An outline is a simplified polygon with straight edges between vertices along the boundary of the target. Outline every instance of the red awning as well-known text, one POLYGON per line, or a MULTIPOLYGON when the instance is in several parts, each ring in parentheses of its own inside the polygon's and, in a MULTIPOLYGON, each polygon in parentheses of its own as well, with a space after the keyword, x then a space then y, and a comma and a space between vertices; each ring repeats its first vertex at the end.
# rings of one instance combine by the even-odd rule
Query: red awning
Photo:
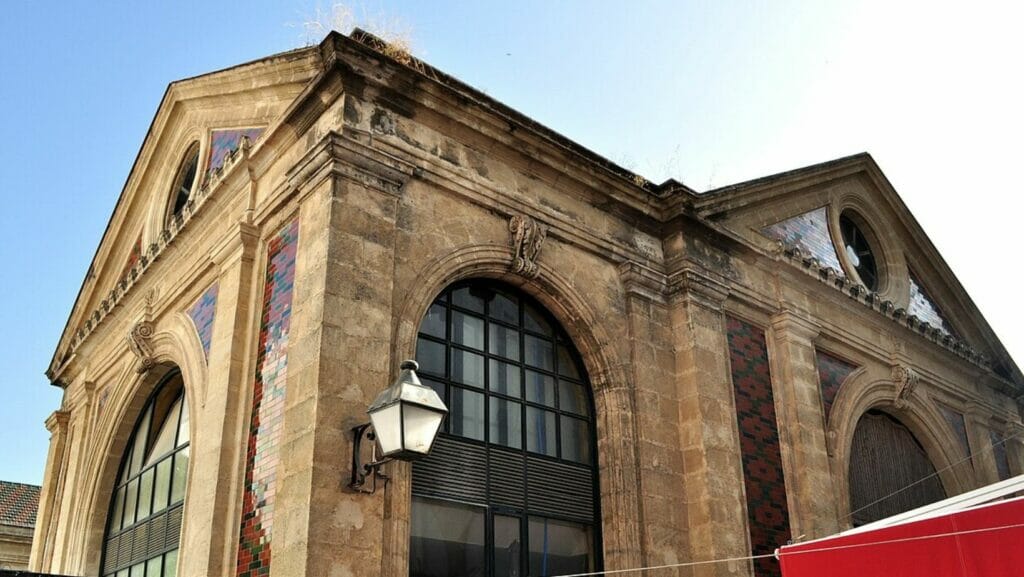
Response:
POLYGON ((1016 498, 911 521, 907 521, 864 531, 855 530, 848 533, 804 543, 782 547, 778 552, 783 577, 856 577, 875 576, 898 577, 996 577, 1024 575, 1024 498, 1016 498))

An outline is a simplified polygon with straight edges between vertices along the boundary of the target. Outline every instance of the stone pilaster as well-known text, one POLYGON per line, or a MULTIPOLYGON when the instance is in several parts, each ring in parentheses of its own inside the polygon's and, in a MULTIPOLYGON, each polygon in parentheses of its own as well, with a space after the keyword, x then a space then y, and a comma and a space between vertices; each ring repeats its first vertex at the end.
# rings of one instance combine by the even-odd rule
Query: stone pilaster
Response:
POLYGON ((397 375, 398 359, 391 358, 391 333, 396 215, 401 184, 408 175, 370 149, 352 150, 359 145, 336 135, 327 135, 323 151, 312 150, 310 165, 295 177, 307 180, 300 188, 299 235, 289 347, 288 375, 274 535, 275 551, 271 566, 271 576, 310 575, 380 575, 385 560, 382 553, 385 495, 391 489, 381 482, 374 494, 355 493, 347 487, 352 445, 351 427, 367 421, 366 409, 375 396, 397 375), (321 169, 311 165, 322 160, 321 169))
POLYGON ((56 524, 56 514, 59 507, 63 476, 62 471, 67 438, 67 428, 69 420, 69 412, 62 410, 56 410, 46 419, 45 425, 51 436, 45 468, 44 480, 42 485, 36 523, 33 536, 33 544, 29 562, 29 571, 43 572, 48 569, 52 558, 53 548, 51 536, 56 524))
POLYGON ((233 556, 238 545, 238 507, 240 503, 240 470, 246 444, 248 420, 247 391, 251 388, 249 364, 251 337, 258 328, 253 326, 254 264, 259 235, 252 225, 238 223, 210 255, 219 287, 211 346, 207 366, 205 398, 189 398, 195 434, 191 444, 192 467, 188 491, 187 523, 183 529, 180 563, 181 575, 234 576, 233 556))
MULTIPOLYGON (((722 304, 728 294, 727 286, 697 271, 687 269, 669 278, 673 294, 670 305, 675 356, 675 376, 679 398, 680 443, 683 455, 684 484, 682 488, 685 495, 690 546, 690 562, 748 556, 749 550, 746 527, 746 513, 741 483, 736 482, 743 476, 730 371, 726 325, 722 304)), ((701 576, 749 575, 749 562, 739 561, 694 567, 693 575, 701 576)))
POLYGON ((625 290, 627 330, 630 347, 629 379, 633 386, 595 386, 598 402, 604 405, 609 424, 607 442, 600 449, 602 458, 608 465, 602 472, 602 482, 611 474, 614 479, 602 493, 602 507, 606 518, 616 517, 613 532, 605 522, 605 566, 610 569, 682 563, 689 548, 687 537, 686 499, 683 490, 683 454, 679 444, 679 402, 671 343, 671 330, 665 295, 667 284, 664 274, 634 262, 628 262, 619 267, 625 290))
POLYGON ((771 318, 769 349, 773 376, 773 387, 788 495, 791 532, 795 540, 808 540, 837 533, 839 526, 829 460, 814 341, 820 331, 818 326, 787 310, 771 318))

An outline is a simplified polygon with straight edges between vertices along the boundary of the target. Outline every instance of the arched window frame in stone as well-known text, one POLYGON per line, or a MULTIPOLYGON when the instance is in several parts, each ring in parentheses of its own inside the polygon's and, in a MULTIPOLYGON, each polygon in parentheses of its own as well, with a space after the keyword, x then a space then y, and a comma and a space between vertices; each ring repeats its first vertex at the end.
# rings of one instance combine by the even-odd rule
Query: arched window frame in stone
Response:
POLYGON ((99 574, 120 577, 134 575, 142 566, 147 575, 174 575, 177 567, 190 465, 191 432, 189 403, 181 370, 173 368, 163 375, 138 414, 124 449, 110 498, 99 574), (140 545, 139 537, 147 539, 140 545), (157 442, 164 446, 158 451, 157 442))
POLYGON ((866 371, 853 375, 845 381, 832 407, 828 436, 835 443, 831 466, 840 527, 851 528, 851 513, 849 475, 851 448, 856 427, 862 415, 871 410, 884 411, 907 427, 924 449, 935 468, 946 495, 954 495, 973 489, 973 479, 952 465, 959 460, 957 442, 944 419, 924 392, 920 391, 910 396, 902 406, 897 406, 894 401, 899 389, 888 375, 881 377, 878 367, 869 367, 866 371))
MULTIPOLYGON (((558 322, 574 343, 589 375, 594 398, 602 518, 601 534, 604 566, 638 567, 643 561, 639 555, 641 529, 639 488, 628 480, 639 465, 634 422, 622 415, 634 411, 628 375, 605 322, 601 322, 588 301, 569 280, 540 259, 536 278, 528 279, 509 272, 513 262, 513 253, 506 247, 484 244, 455 248, 423 264, 407 291, 395 290, 404 297, 395 305, 399 313, 393 328, 394 358, 412 358, 415 354, 417 328, 434 297, 450 284, 469 278, 496 279, 518 288, 539 302, 558 322)), ((411 467, 403 462, 390 465, 385 511, 382 576, 406 577, 409 565, 409 517, 411 502, 411 467)))
POLYGON ((188 202, 192 200, 201 184, 202 154, 202 147, 199 139, 195 139, 185 148, 185 152, 181 155, 167 195, 164 223, 169 224, 171 220, 177 218, 188 202), (188 192, 180 206, 178 204, 182 193, 184 181, 189 171, 193 172, 192 181, 188 188, 188 192))

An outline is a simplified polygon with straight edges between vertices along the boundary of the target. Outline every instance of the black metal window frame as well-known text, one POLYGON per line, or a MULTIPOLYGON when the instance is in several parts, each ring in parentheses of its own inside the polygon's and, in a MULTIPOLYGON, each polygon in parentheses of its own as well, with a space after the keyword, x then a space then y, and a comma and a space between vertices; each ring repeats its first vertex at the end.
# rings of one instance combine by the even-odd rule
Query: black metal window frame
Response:
MULTIPOLYGON (((530 560, 529 537, 530 521, 542 519, 576 524, 589 531, 594 570, 602 569, 597 452, 594 402, 586 369, 575 346, 557 320, 537 301, 517 288, 490 279, 473 279, 452 284, 438 295, 425 313, 418 331, 417 359, 422 360, 420 344, 424 341, 444 347, 444 374, 430 371, 430 363, 420 362, 419 375, 424 384, 434 387, 451 410, 454 390, 483 395, 482 440, 451 433, 452 420, 459 416, 451 412, 439 435, 444 439, 483 448, 487 451, 522 455, 525 479, 527 462, 545 461, 586 471, 592 476, 593 515, 590 519, 554 512, 527 502, 519 507, 494 502, 491 497, 467 500, 432 491, 413 490, 414 498, 477 509, 484 513, 486 575, 493 575, 495 563, 495 515, 519 519, 521 551, 520 566, 521 574, 528 574, 530 560), (520 404, 520 438, 518 448, 491 441, 491 404, 494 399, 520 404), (529 449, 528 412, 530 408, 554 414, 556 447, 554 455, 529 449), (484 298, 483 311, 459 305, 453 295, 462 289, 503 295, 514 300, 517 306, 517 318, 515 323, 497 318, 491 309, 494 299, 484 298), (453 378, 452 351, 462 351, 483 356, 483 383, 479 387, 463 383, 453 378), (588 458, 583 462, 565 456, 562 433, 563 421, 585 423, 588 458), (453 337, 453 317, 456 313, 482 320, 483 345, 479 349, 459 343, 453 337), (492 360, 513 366, 519 371, 519 396, 493 390, 490 366, 492 360), (517 332, 519 359, 514 359, 491 350, 491 325, 517 332), (526 371, 532 371, 553 379, 552 404, 528 399, 526 371), (526 337, 540 339, 550 344, 552 364, 550 369, 526 363, 526 337), (432 307, 444 307, 444 337, 422 332, 432 307), (563 406, 562 385, 583 388, 583 411, 563 406), (547 332, 527 326, 527 311, 531 312, 549 328, 547 332), (560 364, 567 360, 573 364, 573 372, 560 364), (559 347, 567 353, 564 358, 559 347)), ((562 481, 558 478, 547 478, 542 481, 556 486, 562 481)))
MULTIPOLYGON (((191 438, 180 444, 183 415, 187 412, 187 400, 180 370, 175 368, 163 377, 147 399, 137 418, 121 459, 116 482, 112 491, 104 537, 104 550, 100 565, 101 575, 118 576, 128 573, 130 567, 165 555, 179 549, 179 539, 170 540, 166 545, 126 564, 118 563, 113 570, 106 570, 109 555, 107 547, 110 543, 161 516, 171 517, 183 508, 187 488, 188 468, 186 463, 180 500, 174 498, 175 475, 174 460, 179 454, 190 454, 191 438), (180 401, 181 407, 178 413, 173 442, 171 448, 148 465, 143 463, 133 474, 128 471, 138 435, 143 434, 148 435, 139 459, 144 459, 149 446, 155 439, 148 438, 151 433, 159 433, 160 427, 146 421, 148 415, 151 420, 153 407, 165 388, 177 379, 180 389, 169 402, 170 407, 180 401), (156 478, 158 466, 170 462, 167 484, 166 506, 158 510, 153 509, 157 501, 156 478), (142 504, 140 500, 142 477, 151 471, 153 475, 153 484, 150 491, 149 512, 143 517, 138 516, 142 504), (129 486, 135 483, 135 519, 127 524, 122 524, 128 499, 129 486), (121 513, 121 519, 115 519, 115 512, 121 513), (141 428, 145 422, 149 430, 141 428), (118 497, 123 500, 119 508, 118 497)), ((136 577, 137 573, 131 573, 132 577, 136 577)))
POLYGON ((199 141, 194 141, 187 148, 174 178, 168 203, 167 222, 179 218, 183 209, 194 195, 199 183, 199 171, 201 147, 199 141), (186 185, 186 181, 191 172, 191 181, 186 185))
POLYGON ((850 264, 864 285, 871 291, 877 291, 881 284, 881 271, 876 252, 869 237, 864 233, 864 228, 859 222, 859 218, 848 211, 844 211, 839 215, 840 232, 844 251, 852 250, 858 260, 855 264, 851 259, 850 264))

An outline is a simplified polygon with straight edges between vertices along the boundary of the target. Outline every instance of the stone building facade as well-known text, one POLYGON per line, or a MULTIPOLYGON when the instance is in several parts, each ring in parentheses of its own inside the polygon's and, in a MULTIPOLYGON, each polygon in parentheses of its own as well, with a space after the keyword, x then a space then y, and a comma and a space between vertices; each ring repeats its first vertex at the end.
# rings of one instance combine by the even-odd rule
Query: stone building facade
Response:
MULTIPOLYGON (((653 185, 446 75, 358 30, 349 37, 331 34, 320 44, 169 85, 74 305, 47 374, 65 397, 46 424, 52 435, 30 569, 72 575, 346 576, 553 574, 557 571, 615 569, 745 557, 1024 472, 1020 399, 1024 377, 873 160, 866 153, 699 194, 676 181, 653 185), (419 359, 423 381, 439 391, 452 411, 433 455, 416 464, 388 463, 372 494, 348 488, 354 427, 366 421, 366 408, 407 357, 419 359)), ((663 570, 659 575, 773 575, 775 561, 759 559, 663 570)))

